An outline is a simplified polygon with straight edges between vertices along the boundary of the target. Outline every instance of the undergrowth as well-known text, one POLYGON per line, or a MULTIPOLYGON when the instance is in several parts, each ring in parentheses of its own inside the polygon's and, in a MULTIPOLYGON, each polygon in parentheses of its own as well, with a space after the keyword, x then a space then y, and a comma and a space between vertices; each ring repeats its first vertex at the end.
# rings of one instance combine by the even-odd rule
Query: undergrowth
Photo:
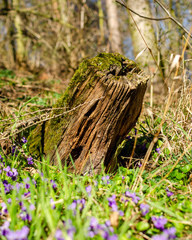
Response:
MULTIPOLYGON (((51 166, 48 159, 44 159, 40 162, 28 153, 28 144, 26 138, 30 130, 21 131, 15 136, 13 131, 18 123, 23 128, 22 122, 29 121, 31 117, 30 113, 34 111, 32 116, 42 116, 41 98, 37 97, 30 99, 25 99, 25 103, 12 106, 7 105, 1 113, 1 125, 3 142, 9 141, 4 149, 1 144, 0 155, 0 227, 1 239, 5 240, 16 239, 55 239, 60 240, 79 239, 92 239, 123 240, 127 239, 138 240, 150 239, 157 240, 179 239, 192 240, 192 200, 191 196, 192 178, 192 149, 187 150, 183 157, 182 154, 191 142, 192 117, 191 88, 181 88, 180 98, 176 98, 167 114, 158 139, 152 151, 148 162, 136 189, 134 187, 143 159, 163 116, 163 110, 159 107, 153 108, 153 115, 149 115, 144 111, 136 127, 129 135, 122 145, 121 151, 118 157, 120 165, 116 173, 108 174, 103 170, 99 175, 87 176, 79 176, 68 172, 67 165, 63 169, 58 155, 58 166, 51 166), (172 168, 175 162, 181 158, 173 170, 172 168), (162 181, 168 172, 170 174, 162 181), (8 135, 3 135, 8 130, 8 135)), ((6 71, 12 84, 15 80, 12 72, 6 71)), ((46 101, 44 107, 49 107, 46 101)))

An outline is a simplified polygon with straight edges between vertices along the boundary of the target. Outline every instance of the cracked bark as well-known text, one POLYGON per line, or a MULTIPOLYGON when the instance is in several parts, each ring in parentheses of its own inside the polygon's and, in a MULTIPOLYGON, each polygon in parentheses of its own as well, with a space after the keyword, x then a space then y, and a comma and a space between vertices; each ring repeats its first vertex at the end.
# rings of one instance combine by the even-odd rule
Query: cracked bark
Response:
MULTIPOLYGON (((96 57, 87 61, 85 70, 81 69, 83 65, 79 67, 78 72, 71 81, 70 88, 70 95, 66 105, 71 107, 80 106, 76 111, 70 113, 65 120, 65 123, 61 123, 61 119, 57 121, 61 125, 57 127, 49 121, 45 124, 44 147, 45 154, 50 156, 51 162, 55 166, 58 162, 57 152, 63 165, 67 164, 70 170, 79 174, 86 174, 98 173, 101 171, 103 162, 106 171, 112 171, 117 168, 118 164, 114 156, 118 145, 135 125, 141 111, 143 99, 147 83, 147 78, 141 74, 140 69, 133 62, 118 54, 101 54, 96 57), (59 128, 62 128, 59 139, 53 143, 53 136, 59 128), (107 65, 106 69, 101 69, 100 66, 103 66, 104 62, 108 61, 109 57, 112 62, 107 65), (84 81, 77 81, 75 85, 73 82, 76 75, 84 81), (55 143, 57 150, 51 148, 55 143), (116 63, 113 60, 117 58, 116 63), (71 161, 72 157, 74 164, 71 161)), ((62 100, 56 107, 61 106, 62 100)))

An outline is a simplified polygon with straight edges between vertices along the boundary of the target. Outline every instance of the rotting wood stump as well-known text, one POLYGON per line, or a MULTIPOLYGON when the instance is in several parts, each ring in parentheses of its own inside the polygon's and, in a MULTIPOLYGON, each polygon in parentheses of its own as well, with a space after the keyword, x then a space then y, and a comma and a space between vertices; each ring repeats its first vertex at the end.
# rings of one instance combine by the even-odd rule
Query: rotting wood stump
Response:
POLYGON ((29 136, 30 152, 33 154, 49 156, 50 160, 53 165, 57 165, 59 155, 63 166, 67 165, 71 171, 80 174, 85 174, 100 173, 103 162, 106 171, 110 172, 115 170, 118 164, 115 155, 117 147, 135 125, 141 111, 143 99, 147 84, 147 77, 143 75, 137 65, 132 61, 119 54, 102 53, 91 59, 84 60, 75 73, 66 91, 53 107, 53 110, 49 120, 44 122, 33 130, 29 136))

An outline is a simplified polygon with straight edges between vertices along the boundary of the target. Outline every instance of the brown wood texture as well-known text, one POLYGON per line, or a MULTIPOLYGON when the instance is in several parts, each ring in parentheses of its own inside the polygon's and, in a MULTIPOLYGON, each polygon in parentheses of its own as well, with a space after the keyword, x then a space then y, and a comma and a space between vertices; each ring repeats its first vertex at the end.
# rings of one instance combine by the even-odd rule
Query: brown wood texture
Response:
MULTIPOLYGON (((86 68, 86 74, 84 74, 83 82, 78 82, 72 90, 72 94, 68 103, 71 107, 78 106, 78 108, 68 116, 67 123, 62 130, 62 134, 57 144, 57 150, 50 151, 50 158, 53 165, 58 164, 58 154, 63 165, 66 163, 71 171, 74 171, 79 174, 88 174, 99 173, 102 169, 103 163, 106 171, 114 171, 118 165, 115 153, 117 147, 135 125, 141 111, 143 99, 147 84, 147 78, 142 75, 138 67, 126 58, 120 57, 117 64, 113 64, 107 69, 99 69, 94 65, 89 64, 86 68)), ((48 134, 45 132, 45 147, 47 142, 51 140, 48 134)), ((45 127, 45 131, 50 127, 45 127)), ((47 155, 48 150, 45 151, 47 155)))

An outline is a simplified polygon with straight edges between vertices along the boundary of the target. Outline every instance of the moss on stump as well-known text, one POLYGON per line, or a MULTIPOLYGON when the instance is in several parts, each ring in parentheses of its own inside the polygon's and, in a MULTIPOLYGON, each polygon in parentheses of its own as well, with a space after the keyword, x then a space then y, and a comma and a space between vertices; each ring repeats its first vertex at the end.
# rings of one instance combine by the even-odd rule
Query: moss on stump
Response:
POLYGON ((91 59, 87 59, 82 62, 72 78, 68 87, 64 94, 53 107, 51 115, 51 119, 37 126, 31 133, 29 137, 29 149, 32 154, 49 156, 52 164, 57 164, 57 151, 64 166, 66 163, 70 170, 79 173, 85 174, 86 173, 91 174, 93 171, 97 173, 101 171, 101 165, 103 162, 107 171, 113 171, 117 166, 115 152, 118 145, 125 137, 134 126, 141 112, 142 103, 147 84, 147 77, 143 76, 140 70, 134 62, 119 54, 102 53, 91 59), (75 169, 73 165, 71 159, 74 159, 75 169))

